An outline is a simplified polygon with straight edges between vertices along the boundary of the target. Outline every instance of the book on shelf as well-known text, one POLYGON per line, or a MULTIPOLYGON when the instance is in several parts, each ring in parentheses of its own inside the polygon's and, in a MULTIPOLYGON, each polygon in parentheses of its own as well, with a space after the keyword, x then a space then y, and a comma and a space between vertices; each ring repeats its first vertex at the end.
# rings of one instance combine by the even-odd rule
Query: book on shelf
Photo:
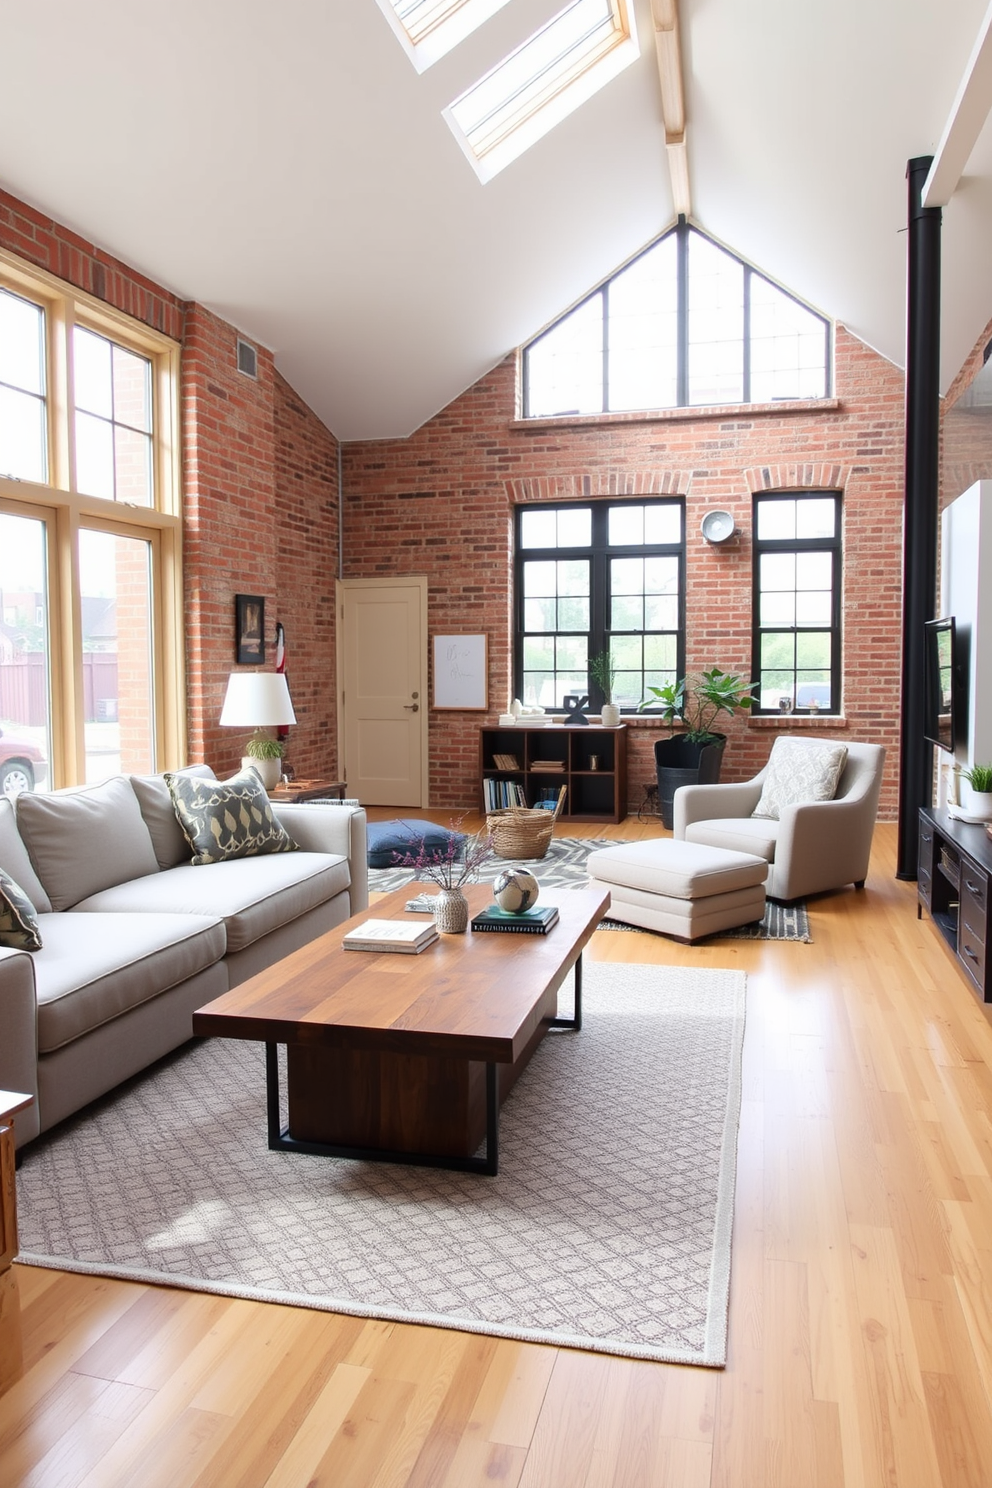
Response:
POLYGON ((509 753, 493 753, 493 764, 496 769, 502 771, 517 771, 521 768, 515 754, 509 753))
POLYGON ((471 920, 472 931, 542 934, 546 934, 559 919, 559 907, 552 905, 539 905, 519 913, 510 913, 493 902, 471 920))
POLYGON ((564 773, 566 768, 564 761, 545 759, 536 759, 531 762, 530 768, 532 772, 564 773))
POLYGON ((341 941, 344 949, 418 954, 439 938, 435 923, 426 924, 409 921, 371 918, 346 933, 341 941))
POLYGON ((517 781, 497 779, 490 777, 484 777, 483 784, 484 805, 487 812, 512 807, 527 807, 527 802, 523 786, 517 781))

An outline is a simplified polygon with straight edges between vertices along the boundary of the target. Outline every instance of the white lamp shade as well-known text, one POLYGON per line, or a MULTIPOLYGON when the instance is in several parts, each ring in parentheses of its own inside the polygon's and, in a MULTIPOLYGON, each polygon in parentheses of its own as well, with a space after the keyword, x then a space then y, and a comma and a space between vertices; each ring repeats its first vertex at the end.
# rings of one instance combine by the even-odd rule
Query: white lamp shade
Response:
POLYGON ((280 673, 246 673, 231 673, 219 722, 223 726, 247 728, 280 727, 295 724, 296 720, 285 675, 280 673))

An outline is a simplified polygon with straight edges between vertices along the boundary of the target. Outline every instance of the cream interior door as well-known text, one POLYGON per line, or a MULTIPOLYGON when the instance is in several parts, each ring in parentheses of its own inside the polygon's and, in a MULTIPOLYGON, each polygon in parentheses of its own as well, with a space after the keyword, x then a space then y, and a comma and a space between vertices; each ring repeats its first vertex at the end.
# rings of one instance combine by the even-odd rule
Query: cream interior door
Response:
POLYGON ((339 717, 343 719, 344 773, 349 793, 365 804, 407 808, 427 805, 427 645, 426 641, 427 579, 420 576, 398 580, 343 580, 339 582, 339 717))

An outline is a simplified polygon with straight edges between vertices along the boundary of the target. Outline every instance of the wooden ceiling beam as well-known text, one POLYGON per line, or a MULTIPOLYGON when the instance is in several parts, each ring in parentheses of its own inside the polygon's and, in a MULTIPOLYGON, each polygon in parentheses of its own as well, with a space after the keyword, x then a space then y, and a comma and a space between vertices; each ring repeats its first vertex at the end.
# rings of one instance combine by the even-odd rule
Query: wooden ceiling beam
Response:
POLYGON ((927 208, 946 206, 957 187, 992 106, 992 5, 990 3, 960 84, 922 192, 922 205, 927 208))
POLYGON ((686 115, 679 22, 678 0, 652 0, 652 7, 666 144, 674 206, 677 214, 689 217, 691 204, 686 137, 686 115))

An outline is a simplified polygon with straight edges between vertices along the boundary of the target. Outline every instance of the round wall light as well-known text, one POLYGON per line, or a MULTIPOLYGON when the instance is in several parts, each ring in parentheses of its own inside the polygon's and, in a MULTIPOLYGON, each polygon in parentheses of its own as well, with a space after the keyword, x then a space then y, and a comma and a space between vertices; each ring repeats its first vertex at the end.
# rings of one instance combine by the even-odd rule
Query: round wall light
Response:
POLYGON ((724 542, 734 535, 735 525, 733 517, 729 512, 721 510, 714 510, 705 514, 701 523, 701 532, 706 541, 712 544, 719 544, 724 542))

